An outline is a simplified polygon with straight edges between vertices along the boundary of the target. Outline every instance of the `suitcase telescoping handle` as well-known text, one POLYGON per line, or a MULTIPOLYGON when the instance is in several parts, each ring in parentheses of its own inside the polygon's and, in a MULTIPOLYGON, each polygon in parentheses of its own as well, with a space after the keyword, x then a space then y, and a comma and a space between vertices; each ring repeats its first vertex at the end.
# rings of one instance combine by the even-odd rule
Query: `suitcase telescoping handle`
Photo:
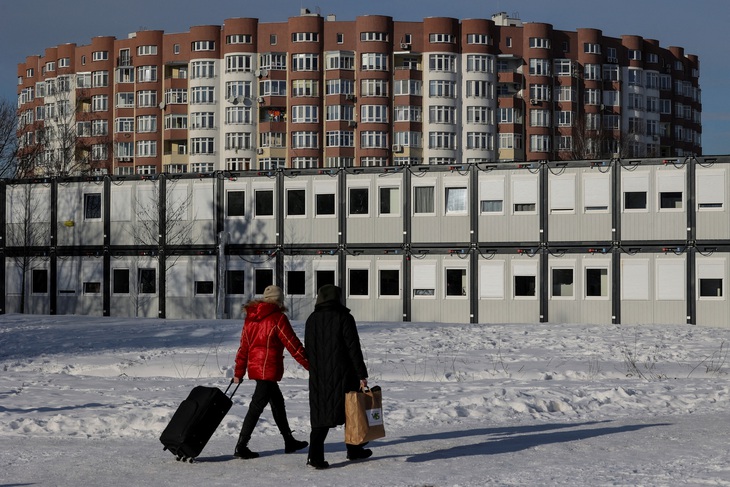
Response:
MULTIPOLYGON (((237 390, 240 385, 241 382, 238 382, 235 387, 232 391, 229 397, 232 399, 237 390)), ((228 386, 224 392, 224 394, 226 394, 227 395, 229 390, 234 383, 233 379, 232 378, 228 386)))

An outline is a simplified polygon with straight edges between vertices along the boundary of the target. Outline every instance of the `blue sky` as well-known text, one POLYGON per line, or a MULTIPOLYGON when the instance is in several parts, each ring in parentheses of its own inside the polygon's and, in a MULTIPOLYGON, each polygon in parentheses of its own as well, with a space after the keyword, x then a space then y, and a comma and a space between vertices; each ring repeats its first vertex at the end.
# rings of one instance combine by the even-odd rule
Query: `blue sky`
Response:
POLYGON ((357 16, 373 14, 392 16, 395 20, 420 21, 425 17, 488 18, 501 11, 516 15, 525 22, 545 22, 562 31, 586 27, 600 29, 605 36, 618 37, 627 34, 658 40, 661 47, 678 46, 685 48, 685 53, 699 55, 703 108, 703 149, 705 154, 730 155, 730 98, 725 86, 730 77, 730 64, 727 60, 730 49, 730 0, 613 0, 609 2, 593 0, 413 0, 409 1, 389 0, 269 0, 263 1, 233 0, 0 0, 0 98, 16 100, 17 63, 24 61, 26 56, 42 54, 46 48, 66 43, 89 44, 92 37, 109 35, 121 38, 136 30, 153 29, 169 32, 187 32, 192 25, 222 25, 226 18, 253 17, 265 22, 279 22, 298 15, 302 7, 323 14, 334 14, 340 20, 354 20, 357 16))

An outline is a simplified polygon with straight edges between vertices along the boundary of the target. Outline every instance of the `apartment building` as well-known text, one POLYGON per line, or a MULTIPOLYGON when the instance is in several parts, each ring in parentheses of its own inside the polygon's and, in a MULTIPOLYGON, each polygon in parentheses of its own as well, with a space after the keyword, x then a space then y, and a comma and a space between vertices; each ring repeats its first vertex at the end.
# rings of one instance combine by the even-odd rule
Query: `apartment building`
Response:
POLYGON ((701 155, 701 105, 698 56, 686 55, 681 47, 661 47, 659 41, 634 35, 611 37, 592 27, 563 32, 546 23, 524 22, 501 13, 486 19, 425 18, 422 22, 405 22, 376 14, 343 21, 304 11, 284 22, 264 23, 252 18, 230 18, 220 26, 195 26, 183 34, 151 30, 134 32, 125 39, 97 36, 87 45, 66 44, 47 48, 43 55, 27 57, 18 67, 19 139, 28 174, 66 175, 83 174, 142 175, 254 170, 450 164, 640 157, 688 157, 701 155))

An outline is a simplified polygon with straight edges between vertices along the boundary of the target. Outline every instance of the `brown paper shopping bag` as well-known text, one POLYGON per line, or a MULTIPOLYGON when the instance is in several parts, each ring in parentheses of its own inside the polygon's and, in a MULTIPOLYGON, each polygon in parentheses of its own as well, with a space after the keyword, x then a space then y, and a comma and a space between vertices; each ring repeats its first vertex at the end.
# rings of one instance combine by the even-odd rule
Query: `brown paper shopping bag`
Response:
POLYGON ((350 392, 346 393, 345 404, 346 413, 345 430, 345 443, 354 445, 358 445, 385 436, 382 408, 382 393, 379 385, 375 387, 355 392, 350 392))

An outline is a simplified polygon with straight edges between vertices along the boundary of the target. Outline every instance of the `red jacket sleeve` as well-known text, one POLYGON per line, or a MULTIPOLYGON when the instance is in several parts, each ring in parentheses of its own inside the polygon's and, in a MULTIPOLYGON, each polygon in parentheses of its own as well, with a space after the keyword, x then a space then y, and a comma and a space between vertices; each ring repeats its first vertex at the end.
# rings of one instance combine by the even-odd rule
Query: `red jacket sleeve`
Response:
POLYGON ((294 332, 289 320, 286 315, 282 314, 282 317, 277 324, 277 333, 280 340, 292 356, 298 362, 307 370, 309 370, 309 363, 307 359, 304 347, 294 332))
POLYGON ((245 322, 241 335, 240 345, 236 355, 235 361, 235 365, 234 376, 240 379, 245 375, 247 367, 248 361, 248 357, 250 345, 246 332, 245 322))

